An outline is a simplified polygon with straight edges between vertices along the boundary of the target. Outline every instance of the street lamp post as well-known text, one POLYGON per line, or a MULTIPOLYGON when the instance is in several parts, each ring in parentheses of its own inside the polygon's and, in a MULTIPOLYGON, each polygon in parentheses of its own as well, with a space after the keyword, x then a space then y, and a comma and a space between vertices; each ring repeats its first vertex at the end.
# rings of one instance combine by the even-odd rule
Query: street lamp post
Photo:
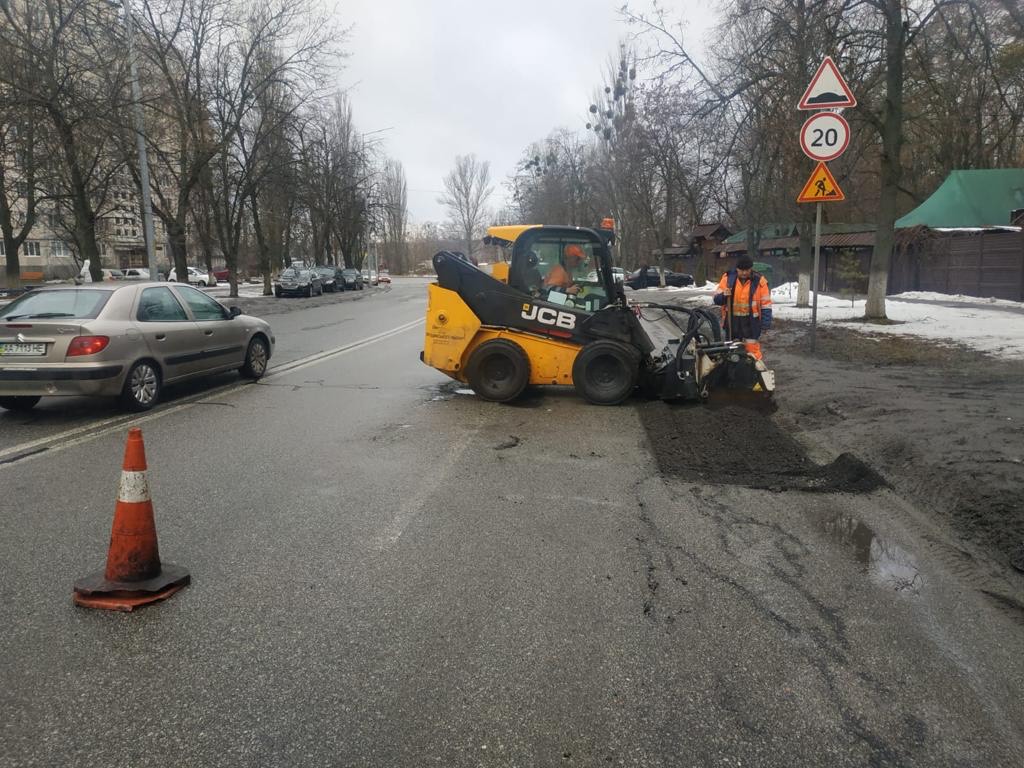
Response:
POLYGON ((158 280, 158 274, 155 254, 154 233, 148 160, 144 131, 144 124, 141 100, 141 90, 133 47, 133 22, 128 0, 122 0, 127 34, 127 45, 130 67, 130 74, 138 159, 140 170, 144 238, 147 256, 147 265, 151 279, 158 280))

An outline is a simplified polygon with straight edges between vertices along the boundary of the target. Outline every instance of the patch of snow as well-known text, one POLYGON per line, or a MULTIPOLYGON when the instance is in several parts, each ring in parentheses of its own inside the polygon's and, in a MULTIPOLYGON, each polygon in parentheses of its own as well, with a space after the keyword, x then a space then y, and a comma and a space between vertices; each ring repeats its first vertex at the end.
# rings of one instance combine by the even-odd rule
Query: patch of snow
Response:
POLYGON ((1013 307, 1022 307, 1021 302, 990 297, 982 297, 968 296, 959 294, 953 295, 942 294, 933 292, 909 291, 887 297, 887 300, 892 299, 898 300, 902 299, 935 301, 979 304, 980 303, 1013 307))
MULTIPOLYGON (((1008 312, 994 305, 1023 308, 1020 302, 961 297, 919 292, 887 297, 886 315, 895 325, 878 325, 852 322, 864 317, 866 303, 864 299, 853 301, 819 294, 817 319, 820 324, 839 323, 867 334, 913 336, 942 341, 950 341, 987 352, 1024 360, 1024 312, 1008 312), (961 309, 942 305, 950 303, 972 304, 961 309), (991 310, 978 304, 993 304, 991 310), (900 301, 901 296, 914 301, 900 301)), ((772 290, 775 317, 810 322, 811 307, 795 307, 796 293, 795 284, 790 283, 772 290)))

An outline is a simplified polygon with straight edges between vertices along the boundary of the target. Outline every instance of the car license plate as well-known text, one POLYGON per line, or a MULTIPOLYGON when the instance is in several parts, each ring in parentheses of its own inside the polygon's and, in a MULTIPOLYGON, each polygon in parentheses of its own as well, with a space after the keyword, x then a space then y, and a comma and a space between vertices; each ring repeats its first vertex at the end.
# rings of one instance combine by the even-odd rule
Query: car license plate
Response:
POLYGON ((45 356, 46 348, 46 343, 0 343, 0 356, 45 356))

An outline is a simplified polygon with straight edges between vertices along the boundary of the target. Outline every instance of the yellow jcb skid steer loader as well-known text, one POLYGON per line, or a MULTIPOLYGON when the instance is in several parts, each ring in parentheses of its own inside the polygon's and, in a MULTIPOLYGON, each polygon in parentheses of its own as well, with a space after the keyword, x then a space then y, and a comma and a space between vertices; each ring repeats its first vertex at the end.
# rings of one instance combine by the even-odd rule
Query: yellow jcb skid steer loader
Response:
POLYGON ((608 405, 621 403, 639 386, 651 396, 667 399, 705 399, 713 388, 754 391, 770 395, 774 388, 774 374, 745 351, 741 342, 724 341, 717 312, 663 304, 627 302, 622 284, 614 279, 610 246, 615 236, 610 226, 593 229, 563 226, 521 225, 490 228, 484 242, 502 246, 512 257, 494 265, 490 275, 458 254, 442 250, 432 258, 437 280, 429 285, 423 362, 470 386, 482 398, 503 403, 517 398, 527 385, 569 385, 590 403, 608 405), (641 309, 660 309, 673 320, 673 335, 656 344, 660 334, 650 334, 639 316, 641 309))

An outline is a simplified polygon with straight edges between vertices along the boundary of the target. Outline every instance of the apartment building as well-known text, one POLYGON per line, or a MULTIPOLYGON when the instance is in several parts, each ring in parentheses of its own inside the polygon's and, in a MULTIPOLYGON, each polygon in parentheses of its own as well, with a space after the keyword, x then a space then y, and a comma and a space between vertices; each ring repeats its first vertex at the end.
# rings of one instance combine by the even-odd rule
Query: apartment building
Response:
MULTIPOLYGON (((141 214, 140 191, 132 184, 123 182, 116 185, 111 192, 112 201, 97 219, 96 236, 100 254, 101 265, 106 268, 146 267, 148 261, 141 214)), ((22 281, 27 282, 70 278, 76 276, 81 268, 81 260, 59 216, 51 211, 45 210, 37 215, 36 222, 19 252, 22 281)), ((157 264, 167 263, 165 230, 160 219, 154 216, 154 237, 157 264)), ((0 281, 5 271, 6 255, 2 239, 0 239, 0 281)), ((22 200, 14 199, 15 210, 24 209, 22 200)))

